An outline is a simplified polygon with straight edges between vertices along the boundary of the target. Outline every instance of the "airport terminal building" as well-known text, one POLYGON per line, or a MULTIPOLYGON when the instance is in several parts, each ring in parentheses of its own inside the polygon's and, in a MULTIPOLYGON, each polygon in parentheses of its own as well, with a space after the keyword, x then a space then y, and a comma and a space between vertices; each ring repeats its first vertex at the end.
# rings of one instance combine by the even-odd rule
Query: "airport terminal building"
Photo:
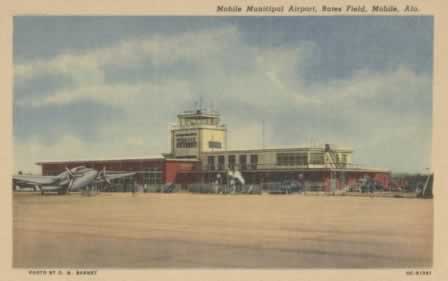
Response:
POLYGON ((55 175, 67 168, 82 166, 113 171, 133 171, 137 173, 134 179, 123 179, 123 181, 132 181, 137 184, 144 185, 173 183, 183 185, 198 183, 215 183, 226 184, 228 171, 239 171, 247 184, 259 184, 292 180, 301 180, 323 191, 332 191, 341 189, 367 176, 385 187, 389 186, 390 174, 389 170, 358 167, 352 163, 352 149, 329 144, 305 147, 269 148, 238 150, 228 149, 227 140, 227 126, 220 124, 220 113, 203 110, 196 110, 183 112, 177 116, 177 123, 171 129, 171 149, 170 153, 154 156, 131 158, 107 159, 92 159, 61 161, 41 161, 36 163, 42 167, 42 175, 55 175))

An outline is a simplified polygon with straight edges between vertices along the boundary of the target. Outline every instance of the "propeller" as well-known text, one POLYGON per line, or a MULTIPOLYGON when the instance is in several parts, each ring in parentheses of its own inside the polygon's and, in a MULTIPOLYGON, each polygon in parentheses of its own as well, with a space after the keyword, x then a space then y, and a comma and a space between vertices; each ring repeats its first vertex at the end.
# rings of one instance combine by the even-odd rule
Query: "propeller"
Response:
POLYGON ((72 170, 69 170, 66 166, 65 169, 67 171, 67 175, 69 179, 69 183, 67 189, 68 190, 70 190, 74 181, 74 177, 75 177, 71 171, 72 170))
POLYGON ((100 175, 101 179, 105 181, 108 185, 112 185, 111 184, 110 180, 106 177, 106 167, 103 167, 103 169, 100 173, 100 175))
POLYGON ((74 177, 73 172, 72 174, 71 170, 69 170, 66 166, 65 169, 68 175, 69 179, 71 179, 71 181, 74 177))
POLYGON ((69 190, 70 191, 72 187, 74 180, 72 179, 74 178, 70 179, 67 190, 69 190))

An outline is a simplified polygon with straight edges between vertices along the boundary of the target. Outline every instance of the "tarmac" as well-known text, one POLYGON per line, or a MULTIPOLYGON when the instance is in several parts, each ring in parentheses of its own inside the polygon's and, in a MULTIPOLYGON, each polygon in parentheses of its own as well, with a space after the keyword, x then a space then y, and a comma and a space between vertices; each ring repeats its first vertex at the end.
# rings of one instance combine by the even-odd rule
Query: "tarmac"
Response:
POLYGON ((171 194, 149 193, 102 193, 95 196, 85 196, 75 193, 63 196, 51 195, 42 196, 38 193, 14 193, 13 198, 13 267, 18 268, 259 268, 292 268, 419 268, 432 266, 433 228, 433 200, 401 198, 283 195, 226 195, 177 193, 171 194))

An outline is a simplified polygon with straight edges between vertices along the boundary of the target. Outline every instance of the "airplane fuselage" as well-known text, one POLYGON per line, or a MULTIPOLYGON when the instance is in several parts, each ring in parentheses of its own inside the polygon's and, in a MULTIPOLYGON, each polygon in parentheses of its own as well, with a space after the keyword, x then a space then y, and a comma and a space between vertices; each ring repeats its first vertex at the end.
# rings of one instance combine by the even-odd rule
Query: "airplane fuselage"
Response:
POLYGON ((32 185, 35 189, 39 188, 42 193, 47 192, 57 192, 61 194, 72 191, 77 191, 85 189, 100 182, 107 182, 109 185, 111 179, 125 177, 134 175, 136 173, 115 173, 111 175, 106 175, 106 170, 97 171, 97 170, 83 166, 79 166, 65 171, 56 176, 14 176, 14 179, 17 186, 23 185, 28 186, 32 185))
POLYGON ((79 190, 84 188, 90 185, 94 182, 98 175, 98 171, 91 169, 90 169, 83 172, 82 176, 74 178, 72 183, 70 187, 71 190, 79 190))

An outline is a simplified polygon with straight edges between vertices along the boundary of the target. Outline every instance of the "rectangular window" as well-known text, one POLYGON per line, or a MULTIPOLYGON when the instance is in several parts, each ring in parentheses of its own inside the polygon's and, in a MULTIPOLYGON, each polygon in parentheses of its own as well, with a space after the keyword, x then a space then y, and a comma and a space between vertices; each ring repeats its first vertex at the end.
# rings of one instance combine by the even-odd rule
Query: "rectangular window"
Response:
POLYGON ((235 155, 229 155, 228 158, 228 167, 229 169, 233 169, 235 168, 236 160, 235 155))
POLYGON ((214 141, 210 141, 208 142, 209 148, 214 149, 221 149, 222 147, 222 146, 221 142, 214 141))
POLYGON ((224 155, 219 155, 218 158, 218 169, 220 170, 224 170, 225 166, 225 159, 224 155))
POLYGON ((323 165, 324 163, 324 153, 311 153, 310 156, 310 164, 317 165, 323 165))
POLYGON ((257 169, 258 159, 258 155, 254 154, 252 155, 250 155, 250 165, 251 169, 257 169))
POLYGON ((208 170, 215 170, 215 157, 213 156, 208 156, 207 167, 208 165, 208 170))
POLYGON ((144 174, 143 178, 144 184, 150 185, 153 184, 161 184, 162 182, 161 172, 159 171, 153 171, 148 169, 144 174))
POLYGON ((277 165, 282 166, 302 166, 307 165, 308 161, 307 153, 278 153, 277 156, 277 165))
POLYGON ((240 169, 242 170, 246 170, 247 168, 247 155, 239 155, 239 159, 240 169))
POLYGON ((179 148, 193 148, 197 146, 197 144, 196 137, 182 137, 176 139, 176 147, 179 148))

